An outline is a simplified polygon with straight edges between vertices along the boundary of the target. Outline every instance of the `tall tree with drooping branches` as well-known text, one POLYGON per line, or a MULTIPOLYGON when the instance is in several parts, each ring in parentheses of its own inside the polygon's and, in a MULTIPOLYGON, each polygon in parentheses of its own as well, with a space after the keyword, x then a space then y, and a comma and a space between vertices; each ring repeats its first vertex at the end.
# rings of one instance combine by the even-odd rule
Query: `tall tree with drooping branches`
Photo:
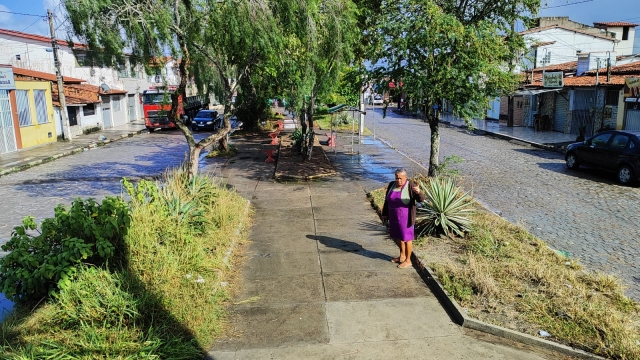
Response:
POLYGON ((250 74, 251 69, 278 46, 276 25, 272 11, 273 2, 265 0, 65 0, 64 4, 69 15, 75 35, 87 43, 92 54, 107 64, 124 62, 125 54, 135 63, 150 64, 154 59, 168 54, 178 59, 180 80, 177 90, 171 95, 172 107, 169 118, 185 136, 189 147, 188 172, 191 176, 197 174, 200 151, 219 140, 225 146, 224 140, 231 129, 232 99, 242 78, 250 74), (195 140, 188 126, 178 116, 178 95, 186 96, 186 87, 190 81, 194 81, 202 91, 215 90, 224 107, 224 127, 219 131, 199 141, 195 140))
POLYGON ((489 99, 514 90, 518 86, 519 76, 510 70, 509 65, 517 54, 524 49, 524 42, 521 37, 513 33, 511 23, 525 19, 521 13, 523 9, 536 14, 540 0, 521 0, 509 1, 509 6, 500 6, 507 0, 383 0, 380 15, 366 33, 372 46, 369 53, 370 61, 376 65, 371 76, 381 82, 395 81, 402 84, 402 88, 409 98, 418 99, 422 104, 431 133, 429 164, 429 176, 435 176, 439 165, 439 115, 445 99, 452 107, 455 113, 467 120, 485 112, 488 107, 489 99))

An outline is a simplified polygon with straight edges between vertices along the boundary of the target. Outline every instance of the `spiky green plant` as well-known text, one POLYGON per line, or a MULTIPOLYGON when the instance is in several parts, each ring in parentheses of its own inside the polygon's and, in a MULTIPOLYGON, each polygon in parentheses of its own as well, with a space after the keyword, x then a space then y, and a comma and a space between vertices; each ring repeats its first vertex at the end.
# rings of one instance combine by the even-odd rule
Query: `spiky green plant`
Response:
POLYGON ((452 232, 459 236, 463 236, 465 232, 471 231, 472 222, 471 215, 475 212, 468 192, 464 193, 460 187, 457 187, 452 179, 448 178, 441 179, 437 178, 432 178, 427 185, 424 181, 420 181, 420 186, 426 197, 424 202, 418 205, 416 221, 421 228, 420 235, 427 234, 433 234, 439 231, 449 236, 452 232))

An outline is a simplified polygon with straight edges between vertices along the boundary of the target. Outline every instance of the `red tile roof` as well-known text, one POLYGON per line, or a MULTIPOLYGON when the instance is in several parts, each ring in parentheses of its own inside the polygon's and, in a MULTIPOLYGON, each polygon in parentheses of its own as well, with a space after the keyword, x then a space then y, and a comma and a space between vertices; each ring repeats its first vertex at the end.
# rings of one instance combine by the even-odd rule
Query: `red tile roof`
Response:
MULTIPOLYGON (((28 78, 43 80, 52 81, 57 81, 56 75, 54 74, 42 72, 26 69, 14 67, 13 68, 14 77, 16 74, 19 78, 22 77, 27 79, 20 79, 23 80, 32 80, 28 78)), ((79 83, 86 82, 85 80, 66 76, 63 76, 63 82, 68 83, 79 83)))
MULTIPOLYGON (((634 74, 640 76, 640 61, 636 62, 625 64, 611 67, 611 74, 634 74)), ((602 67, 599 72, 600 74, 605 73, 605 75, 607 71, 606 67, 602 67)), ((585 73, 588 74, 596 74, 597 70, 591 70, 585 73)))
MULTIPOLYGON (((577 69, 577 61, 570 61, 572 62, 560 63, 562 64, 549 65, 544 67, 544 71, 573 71, 577 69)), ((543 67, 539 67, 532 70, 528 70, 530 73, 531 71, 538 72, 543 72, 543 67)))
MULTIPOLYGON (((126 94, 126 91, 122 90, 115 90, 111 89, 109 92, 104 92, 100 87, 87 84, 65 84, 64 87, 65 100, 68 105, 76 105, 96 103, 100 102, 100 95, 111 95, 126 94)), ((57 86, 52 86, 52 97, 54 106, 60 106, 57 86)))
MULTIPOLYGON (((13 30, 5 29, 0 29, 0 34, 4 35, 8 35, 12 38, 19 38, 37 41, 43 42, 51 44, 51 38, 46 36, 39 35, 26 33, 13 30)), ((79 43, 73 43, 74 48, 80 48, 85 49, 89 47, 85 44, 79 43)), ((57 41, 59 45, 69 47, 71 47, 67 41, 58 39, 57 41)))
POLYGON ((86 84, 78 84, 73 86, 75 87, 73 88, 94 92, 100 95, 112 95, 125 94, 128 92, 124 90, 112 89, 111 89, 107 92, 104 91, 98 86, 86 84))
MULTIPOLYGON (((591 75, 587 76, 580 76, 568 78, 564 78, 564 83, 565 87, 591 87, 595 86, 596 82, 596 76, 591 75)), ((598 79, 598 85, 625 85, 625 79, 629 77, 633 77, 633 75, 612 75, 610 80, 608 83, 606 76, 601 75, 598 79)))
POLYGON ((627 26, 634 27, 639 26, 639 24, 628 22, 618 21, 616 22, 594 22, 594 26, 598 26, 617 27, 623 27, 627 26))
POLYGON ((518 33, 521 35, 526 35, 536 33, 547 30, 557 28, 565 30, 586 35, 616 42, 619 42, 620 40, 605 35, 595 34, 580 30, 568 28, 557 25, 551 25, 549 26, 532 28, 518 33))

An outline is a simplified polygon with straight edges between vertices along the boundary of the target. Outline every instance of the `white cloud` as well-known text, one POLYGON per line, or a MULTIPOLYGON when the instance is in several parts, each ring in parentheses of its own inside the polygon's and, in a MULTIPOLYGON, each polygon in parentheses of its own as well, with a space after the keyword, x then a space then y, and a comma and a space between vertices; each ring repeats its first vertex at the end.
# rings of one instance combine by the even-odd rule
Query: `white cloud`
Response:
MULTIPOLYGON (((12 24, 14 20, 12 14, 6 13, 2 13, 0 12, 0 27, 5 28, 12 24)), ((0 5, 0 11, 11 11, 11 10, 4 5, 0 5)))

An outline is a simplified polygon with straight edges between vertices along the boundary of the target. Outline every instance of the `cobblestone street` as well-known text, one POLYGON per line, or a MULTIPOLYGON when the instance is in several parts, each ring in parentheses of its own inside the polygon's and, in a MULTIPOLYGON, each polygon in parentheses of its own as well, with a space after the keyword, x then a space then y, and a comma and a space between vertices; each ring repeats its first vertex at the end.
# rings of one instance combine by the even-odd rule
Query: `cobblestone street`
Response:
MULTIPOLYGON (((178 131, 163 131, 125 139, 90 151, 67 157, 20 172, 0 177, 0 244, 8 240, 13 227, 19 224, 24 216, 33 215, 38 221, 53 215, 55 206, 60 203, 68 204, 76 197, 92 197, 100 199, 108 195, 121 194, 121 178, 128 177, 134 179, 161 175, 166 168, 180 166, 188 150, 184 136, 178 131)), ((202 161, 200 166, 206 166, 206 161, 202 161)))
MULTIPOLYGON (((577 171, 570 171, 565 167, 563 155, 484 136, 472 134, 462 129, 441 125, 441 157, 455 154, 465 160, 456 166, 465 180, 465 187, 473 190, 474 197, 489 208, 515 223, 520 224, 558 250, 569 252, 571 256, 579 259, 588 268, 618 275, 630 286, 626 294, 640 300, 640 188, 619 186, 615 182, 615 176, 583 168, 577 171)), ((367 112, 365 126, 372 130, 374 117, 376 135, 423 166, 428 167, 430 137, 429 126, 419 119, 400 116, 389 111, 387 117, 383 121, 380 109, 367 112)))

